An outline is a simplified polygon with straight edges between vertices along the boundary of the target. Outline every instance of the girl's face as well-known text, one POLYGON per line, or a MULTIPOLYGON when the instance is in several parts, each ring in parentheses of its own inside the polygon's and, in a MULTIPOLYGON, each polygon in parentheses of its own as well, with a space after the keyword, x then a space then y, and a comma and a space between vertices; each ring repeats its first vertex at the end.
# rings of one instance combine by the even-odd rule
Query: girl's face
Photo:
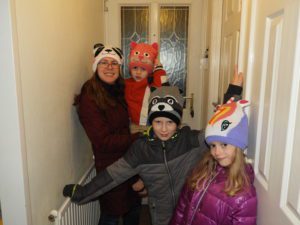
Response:
POLYGON ((233 163, 236 156, 236 147, 232 145, 220 142, 213 142, 211 143, 210 144, 210 150, 211 154, 216 161, 217 161, 219 165, 223 167, 227 167, 231 165, 233 163))
POLYGON ((164 117, 155 117, 157 118, 153 119, 152 124, 153 130, 155 134, 160 140, 165 141, 169 139, 173 136, 177 129, 177 124, 172 120, 168 118, 164 117))
POLYGON ((133 67, 131 70, 131 75, 134 80, 138 82, 142 80, 148 76, 148 74, 147 70, 141 67, 133 67))
POLYGON ((114 84, 115 82, 118 78, 120 74, 120 66, 116 60, 112 58, 108 57, 106 57, 102 59, 101 60, 97 66, 97 72, 100 79, 104 82, 108 84, 114 84))

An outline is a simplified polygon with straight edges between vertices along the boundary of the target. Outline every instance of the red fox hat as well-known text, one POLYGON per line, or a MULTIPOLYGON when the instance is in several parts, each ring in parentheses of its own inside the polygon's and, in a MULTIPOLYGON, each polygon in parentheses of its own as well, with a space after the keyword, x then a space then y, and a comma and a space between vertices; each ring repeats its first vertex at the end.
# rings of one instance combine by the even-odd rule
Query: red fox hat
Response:
POLYGON ((130 45, 131 50, 129 56, 129 70, 130 70, 134 67, 140 67, 145 69, 150 75, 153 71, 155 58, 156 60, 158 53, 158 45, 157 43, 153 43, 152 45, 144 43, 141 43, 131 42, 130 45))

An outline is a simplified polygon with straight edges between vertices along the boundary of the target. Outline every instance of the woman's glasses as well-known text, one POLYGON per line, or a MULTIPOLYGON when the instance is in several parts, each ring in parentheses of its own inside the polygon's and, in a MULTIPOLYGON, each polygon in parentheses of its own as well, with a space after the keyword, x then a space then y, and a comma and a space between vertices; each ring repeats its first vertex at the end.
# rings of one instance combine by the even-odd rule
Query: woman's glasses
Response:
POLYGON ((116 61, 109 62, 107 61, 101 61, 99 62, 100 66, 100 67, 105 68, 109 66, 111 66, 113 68, 118 68, 120 66, 118 62, 116 61))

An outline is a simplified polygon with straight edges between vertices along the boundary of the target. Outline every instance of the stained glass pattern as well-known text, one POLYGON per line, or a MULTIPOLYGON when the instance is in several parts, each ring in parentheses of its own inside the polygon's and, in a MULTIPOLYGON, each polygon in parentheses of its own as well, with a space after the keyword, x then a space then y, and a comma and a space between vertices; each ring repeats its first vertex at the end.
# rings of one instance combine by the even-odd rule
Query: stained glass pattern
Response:
MULTIPOLYGON (((187 56, 188 34, 189 6, 161 6, 160 9, 159 19, 160 27, 160 59, 168 75, 170 83, 179 87, 185 95, 186 88, 187 66, 187 56)), ((129 77, 128 66, 128 57, 130 50, 130 41, 149 43, 149 16, 150 10, 148 6, 123 6, 121 9, 121 43, 121 47, 124 53, 125 59, 124 67, 123 71, 125 75, 125 79, 129 77)))
POLYGON ((123 51, 125 58, 123 71, 124 73, 124 77, 127 78, 129 77, 128 64, 128 57, 130 50, 130 42, 134 41, 138 43, 141 42, 148 42, 149 38, 149 6, 122 6, 121 9, 121 47, 123 51))
POLYGON ((188 24, 189 8, 186 6, 162 6, 160 10, 160 59, 168 75, 169 81, 171 85, 175 85, 179 87, 185 95, 186 87, 187 65, 187 55, 188 33, 188 24))

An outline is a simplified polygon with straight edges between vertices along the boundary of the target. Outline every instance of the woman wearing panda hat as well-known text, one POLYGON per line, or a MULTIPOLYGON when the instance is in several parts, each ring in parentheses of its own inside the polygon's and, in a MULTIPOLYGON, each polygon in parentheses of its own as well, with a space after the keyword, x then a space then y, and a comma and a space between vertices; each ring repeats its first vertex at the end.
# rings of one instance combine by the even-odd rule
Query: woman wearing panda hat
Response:
MULTIPOLYGON (((94 156, 97 173, 105 168, 123 156, 131 144, 139 135, 139 133, 130 134, 129 125, 129 118, 126 103, 124 97, 124 81, 121 75, 121 71, 120 67, 123 61, 122 51, 118 48, 96 44, 94 48, 93 76, 83 84, 80 95, 76 96, 74 105, 76 105, 80 121, 85 130, 88 137, 91 142, 94 156)), ((100 203, 101 215, 99 225, 117 225, 121 216, 124 224, 136 225, 139 223, 140 203, 140 198, 136 192, 132 190, 132 186, 138 178, 134 177, 116 187, 99 198, 100 203)))

